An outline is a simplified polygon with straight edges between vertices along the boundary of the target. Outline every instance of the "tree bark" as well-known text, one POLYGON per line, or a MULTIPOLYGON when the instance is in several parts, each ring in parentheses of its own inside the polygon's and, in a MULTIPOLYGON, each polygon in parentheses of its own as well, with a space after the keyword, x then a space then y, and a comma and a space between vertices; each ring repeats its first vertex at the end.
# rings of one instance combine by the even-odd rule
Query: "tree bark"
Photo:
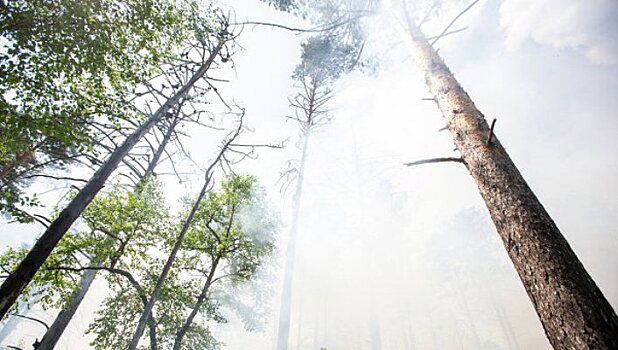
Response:
POLYGON ((143 124, 118 147, 67 206, 49 226, 30 251, 13 272, 3 283, 0 287, 0 319, 4 318, 11 307, 16 301, 22 291, 29 283, 66 232, 104 185, 106 181, 122 160, 138 141, 157 123, 164 117, 167 113, 190 89, 206 72, 223 46, 224 42, 221 38, 207 60, 185 85, 170 98, 143 124))
POLYGON ((426 83, 445 119, 449 130, 469 172, 475 181, 504 245, 535 308, 551 345, 557 349, 618 349, 618 318, 614 310, 590 276, 553 221, 526 182, 495 135, 489 140, 490 129, 483 115, 475 106, 472 100, 456 80, 446 65, 416 26, 410 21, 409 25, 412 57, 425 74, 426 83))
POLYGON ((180 350, 182 343, 183 339, 192 323, 199 310, 207 298, 209 288, 211 286, 216 269, 219 262, 219 258, 214 260, 202 290, 191 312, 184 322, 182 326, 178 331, 173 345, 173 350, 180 350))
POLYGON ((286 261, 279 317, 277 336, 277 350, 287 350, 288 346, 291 315, 291 306, 292 290, 294 267, 295 260, 296 242, 298 231, 299 217, 305 166, 310 135, 310 128, 308 128, 304 135, 304 139, 301 159, 300 161, 298 175, 294 197, 294 203, 292 215, 292 220, 289 238, 286 253, 286 261))

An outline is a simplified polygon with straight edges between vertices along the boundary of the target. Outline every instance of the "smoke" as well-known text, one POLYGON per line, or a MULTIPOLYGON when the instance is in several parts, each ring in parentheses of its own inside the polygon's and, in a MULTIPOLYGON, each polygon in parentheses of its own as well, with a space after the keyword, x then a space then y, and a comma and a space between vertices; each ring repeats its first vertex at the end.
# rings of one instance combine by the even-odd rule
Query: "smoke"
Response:
POLYGON ((500 9, 500 22, 505 34, 507 47, 511 50, 518 49, 528 38, 542 44, 547 44, 559 49, 571 49, 580 52, 590 61, 597 64, 618 64, 618 43, 617 39, 618 27, 616 20, 618 13, 618 3, 611 0, 597 0, 584 2, 576 0, 546 0, 533 2, 518 0, 504 0, 500 9))

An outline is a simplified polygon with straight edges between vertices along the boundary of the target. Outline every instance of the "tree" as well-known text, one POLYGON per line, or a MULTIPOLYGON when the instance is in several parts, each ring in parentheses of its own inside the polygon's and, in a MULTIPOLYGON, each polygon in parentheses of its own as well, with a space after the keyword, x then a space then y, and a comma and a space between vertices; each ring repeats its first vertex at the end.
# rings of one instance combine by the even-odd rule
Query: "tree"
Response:
POLYGON ((167 112, 174 106, 187 94, 197 81, 202 78, 222 49, 227 41, 234 38, 227 31, 227 20, 223 19, 221 27, 211 38, 207 37, 212 30, 209 26, 196 28, 196 38, 209 48, 208 54, 194 75, 182 86, 161 106, 115 150, 67 206, 49 226, 45 232, 39 239, 25 258, 3 283, 0 287, 0 317, 4 317, 20 294, 72 224, 104 185, 106 181, 124 157, 133 147, 154 125, 167 116, 167 112), (211 46, 205 42, 212 38, 211 46))
MULTIPOLYGON (((127 165, 129 175, 123 174, 135 184, 133 191, 140 193, 144 189, 152 177, 156 176, 155 169, 159 164, 166 153, 173 166, 174 159, 167 149, 169 143, 176 143, 177 148, 183 149, 177 129, 180 123, 200 124, 199 117, 200 112, 195 110, 196 106, 203 102, 201 94, 193 94, 184 97, 174 108, 169 120, 162 120, 152 132, 153 140, 149 142, 147 137, 144 138, 146 145, 141 147, 152 153, 133 156, 129 153, 123 162, 127 165), (182 108, 189 102, 193 107, 193 111, 187 111, 182 108), (139 158, 145 158, 148 165, 142 165, 139 158), (157 138, 157 128, 161 136, 157 138), (134 182, 133 177, 137 177, 138 181, 134 182)), ((89 289, 99 270, 95 269, 88 269, 82 274, 77 288, 73 293, 71 299, 59 313, 38 345, 38 349, 53 349, 75 313, 89 289)), ((181 63, 171 62, 160 69, 164 74, 166 82, 171 85, 183 83, 177 77, 189 75, 192 71, 191 62, 184 59, 181 63)), ((150 94, 155 101, 161 95, 165 96, 165 91, 155 90, 154 86, 149 85, 150 94)), ((119 256, 111 261, 110 267, 113 269, 119 256)), ((114 236, 105 238, 114 242, 114 236)), ((97 257, 93 257, 92 261, 101 261, 97 257)), ((93 267, 102 267, 100 262, 93 267)), ((88 220, 93 224, 98 220, 88 220)), ((111 141, 112 135, 106 135, 111 141)), ((109 227, 104 232, 111 232, 109 227)), ((119 233, 113 233, 117 238, 119 233)), ((103 242, 104 246, 110 242, 103 242)), ((119 219, 123 215, 118 215, 119 219)), ((199 88, 195 85, 194 89, 199 88)))
POLYGON ((430 43, 407 13, 407 30, 411 41, 410 49, 414 60, 424 73, 427 85, 446 121, 446 127, 452 134, 455 145, 461 156, 456 162, 463 163, 475 181, 505 247, 534 306, 552 346, 561 349, 612 349, 618 347, 618 316, 590 276, 553 221, 498 140, 493 127, 489 126, 483 115, 476 107, 470 97, 460 85, 432 45, 447 32, 447 28, 430 43))
POLYGON ((290 100, 290 104, 295 108, 295 115, 288 118, 299 124, 302 144, 301 157, 297 169, 292 167, 284 173, 286 182, 296 180, 293 199, 292 219, 286 251, 286 258, 277 337, 277 349, 282 350, 287 349, 290 328, 292 287, 295 256, 304 173, 307 158, 310 135, 316 129, 328 123, 332 119, 326 106, 332 95, 331 86, 341 74, 348 72, 355 67, 356 55, 352 46, 340 43, 335 38, 325 35, 310 38, 302 44, 301 62, 296 68, 293 74, 293 78, 299 85, 300 92, 290 100))
POLYGON ((215 167, 222 164, 229 166, 230 161, 226 155, 227 152, 240 153, 243 160, 248 154, 234 148, 241 148, 248 147, 252 150, 256 146, 236 144, 236 140, 244 129, 244 110, 241 110, 238 120, 236 128, 228 134, 224 140, 220 150, 215 158, 205 171, 203 185, 181 226, 172 246, 166 261, 157 278, 156 284, 148 297, 147 301, 137 325, 135 332, 129 345, 129 350, 135 350, 144 331, 156 302, 175 261, 186 235, 189 230, 201 203, 212 186, 214 171, 215 167))
MULTIPOLYGON (((134 265, 145 264, 142 257, 162 240, 162 234, 168 225, 168 215, 165 207, 160 206, 163 198, 159 184, 152 180, 142 182, 138 189, 128 189, 118 184, 107 194, 94 200, 82 216, 85 226, 77 232, 65 235, 57 248, 22 295, 21 300, 40 304, 45 308, 52 306, 63 309, 36 348, 38 349, 52 349, 81 302, 98 271, 105 271, 127 275, 134 265), (77 283, 75 277, 79 277, 83 271, 82 279, 77 283)), ((1 266, 6 270, 17 264, 26 253, 26 248, 17 252, 12 249, 0 258, 1 266)))
POLYGON ((146 80, 158 65, 171 56, 171 51, 188 32, 186 17, 192 6, 192 2, 174 3, 166 0, 130 1, 103 0, 91 1, 46 1, 16 0, 0 5, 0 31, 4 48, 0 54, 0 86, 3 92, 0 98, 0 136, 3 142, 0 148, 0 212, 21 221, 31 221, 35 218, 19 207, 36 203, 36 199, 25 195, 21 189, 44 170, 64 167, 79 160, 84 154, 92 154, 97 138, 97 130, 92 127, 92 123, 106 120, 115 125, 120 119, 137 118, 123 100, 137 83, 146 80))
MULTIPOLYGON (((223 182, 219 193, 210 192, 207 200, 203 201, 195 216, 192 226, 187 235, 183 248, 185 252, 183 264, 188 268, 202 274, 203 285, 188 314, 176 333, 173 346, 173 350, 180 350, 186 335, 192 328, 197 315, 211 308, 216 308, 218 303, 212 300, 215 296, 220 300, 225 297, 232 300, 231 306, 243 308, 241 298, 236 287, 255 278, 262 263, 271 256, 274 250, 274 236, 277 226, 264 202, 264 196, 256 186, 256 179, 250 176, 232 175, 223 182), (218 293, 211 291, 215 283, 225 283, 219 289, 218 293)), ((253 329, 257 327, 255 316, 247 318, 250 313, 241 313, 246 327, 253 329)))

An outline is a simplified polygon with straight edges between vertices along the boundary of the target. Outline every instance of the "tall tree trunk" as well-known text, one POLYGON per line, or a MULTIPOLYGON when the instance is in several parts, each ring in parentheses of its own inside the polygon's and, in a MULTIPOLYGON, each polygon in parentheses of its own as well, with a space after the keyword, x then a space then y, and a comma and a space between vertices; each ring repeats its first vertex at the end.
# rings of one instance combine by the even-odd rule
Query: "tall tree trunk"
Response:
POLYGON ((313 336, 313 349, 318 349, 319 339, 319 316, 317 308, 315 308, 314 311, 314 317, 313 336))
POLYGON ((173 350, 180 350, 182 343, 183 339, 190 327, 193 322, 196 315, 203 304, 207 300, 208 291, 212 283, 213 279, 217 266, 219 262, 219 258, 216 258, 213 262, 206 280, 202 290, 193 308, 180 329, 177 332, 173 346, 173 350))
POLYGON ((207 60, 185 85, 170 98, 143 124, 138 128, 114 151, 100 168, 95 173, 90 180, 77 194, 40 237, 26 256, 0 287, 0 319, 4 318, 23 290, 30 282, 35 274, 40 268, 63 236, 104 185, 106 181, 126 155, 141 138, 157 123, 163 118, 172 107, 176 105, 179 101, 206 72, 223 46, 224 42, 221 38, 207 60))
POLYGON ((304 172, 310 135, 310 127, 305 132, 301 159, 300 161, 298 175, 294 197, 294 201, 291 226, 286 253, 286 261, 279 317, 276 350, 287 350, 288 346, 290 326, 292 290, 295 258, 296 243, 298 232, 299 217, 304 177, 304 172))
POLYGON ((403 336, 404 350, 412 350, 416 349, 415 344, 414 332, 410 316, 411 310, 409 303, 405 308, 401 310, 400 317, 403 336))
POLYGON ((72 319, 84 298, 96 276, 98 270, 86 270, 81 277, 77 288, 72 295, 68 305, 65 309, 61 310, 50 327, 49 328, 36 348, 38 350, 53 350, 69 323, 72 319))
POLYGON ((377 313, 375 311, 374 306, 377 305, 373 302, 374 298, 372 296, 372 302, 369 307, 369 326, 370 330, 371 348, 373 350, 381 350, 382 348, 381 338, 380 325, 377 313))
POLYGON ((412 57, 425 74, 426 83, 444 117, 465 165, 475 181, 505 247, 535 308, 551 345, 558 349, 618 349, 618 318, 614 310, 590 276, 553 221, 526 182, 494 134, 492 138, 489 127, 484 117, 415 24, 409 21, 412 57))
MULTIPOLYGON (((61 310, 48 330, 43 337, 36 350, 53 350, 68 325, 72 319, 88 291, 97 274, 98 270, 86 270, 81 276, 78 287, 72 295, 68 305, 65 309, 61 310)), ((176 125, 179 119, 176 113, 176 117, 172 120, 169 128, 154 154, 143 177, 140 179, 140 183, 153 173, 170 139, 176 125)), ((149 334, 151 341, 151 349, 156 350, 156 328, 151 326, 149 334)), ((120 256, 111 263, 112 268, 115 266, 120 256)), ((125 249, 122 246, 121 250, 125 249)))
POLYGON ((148 321, 151 316, 153 307, 175 260, 177 253, 192 222, 193 218, 199 207, 199 205, 207 192, 210 182, 210 178, 207 178, 194 204, 177 237, 174 245, 160 275, 140 318, 134 334, 129 346, 129 350, 135 350, 144 331, 148 321))
POLYGON ((190 227, 201 202, 208 191, 211 183, 213 169, 221 160, 230 145, 241 132, 243 124, 241 118, 239 125, 235 132, 228 139, 215 159, 206 170, 204 183, 179 233, 166 262, 158 278, 154 288, 139 320, 134 334, 129 346, 129 350, 135 350, 143 333, 159 294, 176 258, 176 256, 184 240, 185 235, 190 227))

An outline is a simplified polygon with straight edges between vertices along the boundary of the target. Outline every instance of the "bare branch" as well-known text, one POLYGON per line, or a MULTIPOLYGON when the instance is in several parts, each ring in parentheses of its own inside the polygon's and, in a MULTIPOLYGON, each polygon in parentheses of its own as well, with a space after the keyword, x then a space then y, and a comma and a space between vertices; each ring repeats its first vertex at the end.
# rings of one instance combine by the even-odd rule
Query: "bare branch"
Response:
POLYGON ((467 26, 462 28, 450 31, 445 33, 440 36, 436 36, 428 37, 427 40, 432 40, 437 39, 440 37, 444 37, 461 32, 466 30, 470 27, 468 27, 467 26))
POLYGON ((453 24, 464 14, 469 10, 477 3, 481 0, 475 0, 458 14, 445 28, 442 32, 431 41, 431 45, 433 46, 441 37, 445 36, 448 31, 453 24))
POLYGON ((494 128, 496 123, 496 119, 494 118, 491 124, 490 131, 487 141, 487 145, 490 145, 492 140, 492 138, 494 134, 494 128))
POLYGON ((49 330, 49 326, 43 321, 39 319, 27 316, 14 313, 10 315, 22 318, 36 322, 42 325, 47 329, 45 330, 49 330))
POLYGON ((445 157, 441 158, 434 158, 422 160, 406 163, 403 164, 407 166, 412 166, 424 164, 434 163, 449 162, 453 162, 460 163, 464 164, 464 160, 461 158, 448 157, 445 157))

